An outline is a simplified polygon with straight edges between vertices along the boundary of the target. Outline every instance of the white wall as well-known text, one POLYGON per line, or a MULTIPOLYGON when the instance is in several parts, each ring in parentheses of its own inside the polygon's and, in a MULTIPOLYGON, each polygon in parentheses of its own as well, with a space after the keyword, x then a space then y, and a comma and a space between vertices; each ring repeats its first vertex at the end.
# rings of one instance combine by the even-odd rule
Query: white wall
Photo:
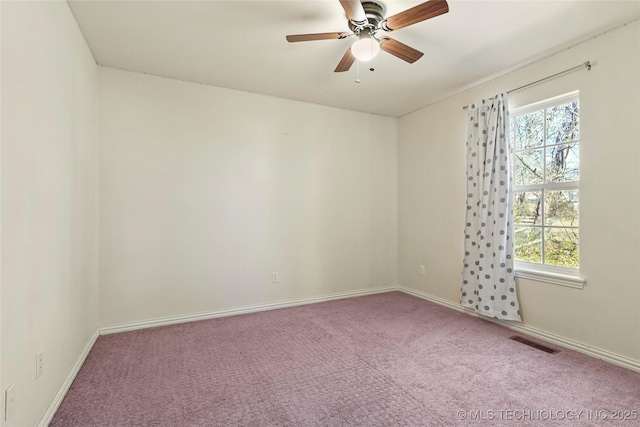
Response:
POLYGON ((397 119, 393 119, 100 67, 100 324, 107 325, 326 295, 343 292, 391 286, 397 283, 397 119), (279 271, 281 283, 271 284, 271 271, 279 271))
POLYGON ((1 89, 2 93, 1 168, 1 339, 2 343, 1 386, 3 401, 5 388, 15 382, 16 400, 15 414, 6 426, 33 426, 39 421, 84 347, 98 326, 97 231, 97 145, 94 102, 97 85, 97 68, 66 2, 1 2, 1 21, 1 89), (44 350, 44 374, 36 380, 36 354, 44 350))
POLYGON ((572 340, 640 361, 640 190, 640 129, 638 119, 640 108, 640 29, 637 21, 556 55, 403 117, 399 120, 399 281, 401 285, 453 302, 459 302, 465 204, 465 137, 466 115, 462 106, 539 79, 588 60, 597 63, 591 71, 580 71, 510 95, 510 105, 516 107, 579 89, 581 104, 581 185, 580 190, 581 254, 581 272, 588 282, 582 290, 528 280, 519 279, 519 293, 524 324, 572 340), (426 265, 428 273, 424 278, 418 275, 420 263, 426 265))

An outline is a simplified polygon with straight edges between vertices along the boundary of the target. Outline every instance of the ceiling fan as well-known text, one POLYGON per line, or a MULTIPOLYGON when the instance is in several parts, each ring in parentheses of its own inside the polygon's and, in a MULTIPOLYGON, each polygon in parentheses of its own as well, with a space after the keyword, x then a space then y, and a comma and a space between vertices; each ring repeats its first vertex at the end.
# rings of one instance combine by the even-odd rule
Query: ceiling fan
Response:
POLYGON ((286 36, 287 42, 296 42, 335 39, 343 39, 347 37, 355 36, 359 39, 347 50, 336 68, 334 72, 343 72, 349 70, 355 60, 367 61, 371 59, 381 50, 391 54, 409 63, 413 63, 422 57, 423 53, 394 39, 384 36, 376 36, 379 31, 391 32, 440 15, 448 12, 448 3, 444 0, 431 0, 384 19, 385 8, 383 4, 377 1, 339 0, 346 13, 351 32, 340 32, 309 34, 291 35, 286 36))

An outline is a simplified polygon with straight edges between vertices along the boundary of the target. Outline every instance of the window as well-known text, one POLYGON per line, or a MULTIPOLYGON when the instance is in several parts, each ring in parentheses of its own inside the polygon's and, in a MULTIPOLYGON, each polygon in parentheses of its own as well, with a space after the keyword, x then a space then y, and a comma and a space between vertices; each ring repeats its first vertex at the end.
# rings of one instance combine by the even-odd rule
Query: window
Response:
POLYGON ((551 275, 579 276, 579 150, 580 143, 579 118, 579 100, 578 91, 510 111, 510 133, 514 180, 513 208, 514 216, 514 238, 516 269, 541 272, 551 275))

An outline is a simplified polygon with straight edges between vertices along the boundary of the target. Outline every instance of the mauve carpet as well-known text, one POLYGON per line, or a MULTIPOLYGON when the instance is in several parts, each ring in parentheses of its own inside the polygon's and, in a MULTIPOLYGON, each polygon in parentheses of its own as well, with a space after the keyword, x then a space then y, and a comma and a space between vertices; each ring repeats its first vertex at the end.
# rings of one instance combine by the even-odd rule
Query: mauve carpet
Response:
POLYGON ((640 374, 566 349, 552 355, 509 339, 515 332, 489 322, 398 292, 375 295, 103 336, 98 339, 50 425, 57 426, 427 426, 470 425, 601 425, 640 426, 640 374))

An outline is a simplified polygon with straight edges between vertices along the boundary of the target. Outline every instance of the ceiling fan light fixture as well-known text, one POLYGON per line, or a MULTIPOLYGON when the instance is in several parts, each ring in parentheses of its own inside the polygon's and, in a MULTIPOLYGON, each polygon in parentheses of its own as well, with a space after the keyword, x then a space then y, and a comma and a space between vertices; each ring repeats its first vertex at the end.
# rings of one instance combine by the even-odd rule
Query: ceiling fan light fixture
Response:
POLYGON ((362 37, 352 45, 351 50, 354 57, 361 61, 365 62, 369 61, 379 53, 380 49, 380 44, 375 38, 371 37, 362 37))

